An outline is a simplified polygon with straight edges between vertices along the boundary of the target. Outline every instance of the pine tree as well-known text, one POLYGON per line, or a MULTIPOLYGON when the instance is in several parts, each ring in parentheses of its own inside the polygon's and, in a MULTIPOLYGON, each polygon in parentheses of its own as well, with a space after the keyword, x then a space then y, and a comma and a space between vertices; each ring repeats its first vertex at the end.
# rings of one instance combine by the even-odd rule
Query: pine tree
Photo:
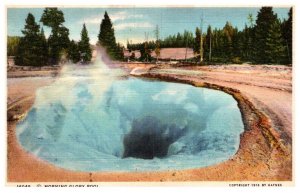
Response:
POLYGON ((282 24, 282 30, 285 43, 284 41, 284 43, 286 46, 286 56, 287 54, 286 58, 285 63, 291 64, 292 62, 292 51, 293 47, 292 42, 292 34, 293 28, 292 30, 293 16, 293 10, 291 7, 288 14, 289 17, 287 21, 286 19, 282 24))
POLYGON ((116 43, 113 26, 111 21, 106 11, 105 10, 104 18, 101 23, 100 26, 100 31, 98 37, 98 39, 101 45, 105 47, 111 48, 115 47, 116 43))
POLYGON ((242 61, 240 61, 242 54, 242 43, 244 40, 244 38, 241 31, 240 33, 238 29, 236 26, 233 30, 232 43, 232 56, 231 61, 235 63, 239 63, 242 61))
POLYGON ((45 36, 43 28, 41 29, 40 38, 41 49, 42 47, 41 52, 40 58, 41 56, 41 62, 46 65, 48 61, 48 47, 47 40, 45 36))
POLYGON ((270 38, 268 34, 268 33, 271 29, 272 25, 273 25, 277 18, 272 9, 272 7, 262 7, 258 13, 256 22, 255 31, 255 41, 254 39, 255 45, 254 60, 259 63, 267 63, 271 62, 270 59, 272 57, 272 53, 267 50, 271 47, 267 45, 267 38, 271 39, 270 38))
MULTIPOLYGON (((201 32, 199 28, 197 27, 196 26, 195 35, 195 39, 193 49, 195 55, 200 54, 200 44, 201 32)), ((197 58, 200 58, 200 56, 197 56, 197 58)))
POLYGON ((79 51, 81 55, 81 58, 83 62, 90 62, 92 57, 92 53, 91 48, 89 42, 88 32, 87 31, 86 26, 84 23, 83 26, 81 33, 81 39, 79 43, 79 51))
POLYGON ((58 8, 46 8, 44 11, 40 20, 44 25, 50 27, 51 29, 51 33, 48 40, 49 50, 49 55, 51 64, 58 64, 60 57, 61 52, 62 54, 63 49, 67 49, 69 45, 69 30, 62 24, 65 22, 64 17, 64 15, 62 11, 57 9, 58 8))
POLYGON ((266 43, 266 52, 265 50, 266 55, 266 59, 268 62, 273 63, 279 64, 283 62, 285 57, 286 52, 285 47, 284 41, 281 30, 281 25, 279 20, 277 18, 271 25, 269 30, 267 34, 266 43))
POLYGON ((242 53, 241 55, 244 60, 252 61, 254 48, 253 42, 254 38, 254 32, 253 27, 248 27, 246 24, 245 27, 242 32, 242 43, 241 41, 242 47, 242 53))
POLYGON ((223 29, 224 37, 224 46, 223 51, 225 55, 226 60, 228 61, 232 59, 233 55, 233 43, 235 32, 234 27, 233 29, 232 25, 228 22, 227 21, 223 29))
POLYGON ((16 56, 17 54, 17 50, 19 46, 20 42, 20 38, 21 39, 19 36, 8 36, 7 39, 7 56, 16 56))
POLYGON ((204 53, 205 58, 207 61, 211 61, 212 45, 212 32, 210 24, 207 29, 207 32, 205 38, 204 46, 205 54, 204 53))
POLYGON ((115 59, 119 60, 123 60, 124 58, 124 47, 119 43, 117 43, 115 50, 115 59))
POLYGON ((178 31, 176 38, 176 45, 177 43, 176 47, 183 47, 184 43, 184 39, 180 33, 178 31))
POLYGON ((45 51, 44 43, 42 39, 42 36, 40 32, 40 27, 35 21, 35 20, 34 16, 30 13, 29 13, 26 19, 26 23, 24 29, 22 32, 24 36, 24 37, 21 38, 20 43, 18 47, 16 59, 16 65, 37 66, 46 65, 46 64, 44 60, 43 52, 45 51))
POLYGON ((141 46, 139 50, 140 50, 140 55, 141 53, 140 60, 145 61, 149 61, 149 60, 151 57, 151 51, 148 46, 148 43, 146 42, 144 42, 141 46))
POLYGON ((212 45, 214 52, 213 50, 212 57, 213 61, 217 61, 215 60, 219 57, 220 53, 220 30, 216 29, 214 29, 213 32, 214 35, 212 39, 212 45))
POLYGON ((76 63, 80 61, 80 54, 79 50, 78 45, 74 40, 72 40, 69 45, 68 50, 68 58, 74 63, 76 63))
POLYGON ((124 57, 123 51, 121 54, 121 48, 122 50, 124 49, 117 45, 114 30, 113 25, 106 11, 105 10, 104 18, 101 23, 100 26, 100 31, 98 35, 98 40, 101 45, 106 48, 109 55, 114 59, 123 59, 123 55, 124 57))

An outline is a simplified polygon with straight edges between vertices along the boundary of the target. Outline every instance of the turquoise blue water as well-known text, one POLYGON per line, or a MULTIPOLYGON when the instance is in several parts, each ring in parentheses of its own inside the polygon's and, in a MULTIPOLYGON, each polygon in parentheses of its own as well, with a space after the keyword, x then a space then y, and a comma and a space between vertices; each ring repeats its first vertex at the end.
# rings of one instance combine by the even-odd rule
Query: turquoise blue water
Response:
POLYGON ((198 88, 183 84, 146 80, 135 78, 122 78, 122 72, 105 68, 106 67, 100 62, 92 66, 66 65, 61 76, 52 85, 41 88, 36 94, 36 101, 25 119, 17 125, 17 136, 23 148, 40 158, 62 168, 79 171, 139 171, 168 170, 204 167, 222 162, 233 156, 239 148, 240 135, 243 131, 243 124, 240 111, 233 97, 223 92, 204 88, 198 88))

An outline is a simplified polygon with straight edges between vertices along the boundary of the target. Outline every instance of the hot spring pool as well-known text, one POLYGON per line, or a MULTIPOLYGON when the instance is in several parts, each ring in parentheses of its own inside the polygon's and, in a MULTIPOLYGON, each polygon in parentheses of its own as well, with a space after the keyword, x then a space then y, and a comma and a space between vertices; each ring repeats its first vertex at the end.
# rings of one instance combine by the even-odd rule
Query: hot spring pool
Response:
POLYGON ((36 101, 25 119, 17 125, 17 137, 23 148, 40 158, 62 168, 78 171, 145 171, 174 170, 203 167, 219 163, 228 159, 234 155, 238 149, 240 140, 240 135, 243 131, 243 124, 240 111, 233 97, 223 92, 204 88, 197 88, 189 85, 157 81, 152 81, 135 78, 119 79, 112 75, 110 70, 104 70, 97 67, 71 67, 67 68, 56 82, 49 86, 39 89, 36 95, 36 101))

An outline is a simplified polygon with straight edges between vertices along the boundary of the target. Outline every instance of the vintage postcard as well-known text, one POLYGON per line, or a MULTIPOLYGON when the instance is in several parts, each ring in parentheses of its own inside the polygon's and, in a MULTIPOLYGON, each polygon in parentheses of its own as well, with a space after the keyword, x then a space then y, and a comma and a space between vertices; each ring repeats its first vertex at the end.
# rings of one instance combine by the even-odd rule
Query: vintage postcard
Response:
POLYGON ((268 6, 245 7, 183 6, 88 6, 77 7, 55 6, 7 6, 7 174, 7 184, 14 186, 39 186, 44 187, 91 186, 106 182, 126 182, 140 184, 151 182, 159 185, 168 184, 225 184, 230 187, 261 186, 289 186, 293 185, 293 90, 293 24, 294 6, 268 6))

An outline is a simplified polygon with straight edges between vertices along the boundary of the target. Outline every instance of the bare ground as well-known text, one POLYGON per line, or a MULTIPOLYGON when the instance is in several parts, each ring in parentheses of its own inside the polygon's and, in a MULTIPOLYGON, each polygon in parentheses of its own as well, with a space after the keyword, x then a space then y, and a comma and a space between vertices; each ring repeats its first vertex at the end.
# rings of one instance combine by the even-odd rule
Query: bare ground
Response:
MULTIPOLYGON (((142 64, 123 64, 117 66, 122 67, 128 71, 136 67, 144 68, 146 73, 141 76, 180 82, 222 90, 230 94, 237 100, 243 116, 245 131, 241 137, 240 147, 236 155, 227 161, 213 166, 188 170, 159 172, 119 172, 114 173, 104 172, 75 172, 59 168, 40 159, 25 151, 19 144, 16 138, 15 131, 17 120, 8 121, 8 149, 7 178, 8 182, 37 182, 42 181, 47 182, 104 181, 158 181, 255 181, 292 181, 292 175, 292 68, 279 66, 264 66, 240 65, 197 67, 182 67, 178 68, 170 67, 165 68, 142 64)), ((31 78, 8 78, 8 114, 17 115, 16 119, 22 118, 33 104, 35 91, 40 87, 50 84, 54 79, 47 78, 36 81, 31 78)))

